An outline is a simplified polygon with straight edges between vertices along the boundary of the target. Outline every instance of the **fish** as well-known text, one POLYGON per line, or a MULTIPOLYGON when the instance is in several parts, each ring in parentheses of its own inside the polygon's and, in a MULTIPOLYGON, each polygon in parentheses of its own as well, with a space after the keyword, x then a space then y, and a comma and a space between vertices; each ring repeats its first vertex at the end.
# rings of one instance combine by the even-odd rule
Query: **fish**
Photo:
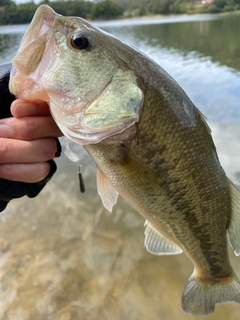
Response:
POLYGON ((193 264, 193 272, 187 282, 182 295, 182 307, 185 312, 195 316, 206 316, 214 312, 215 304, 229 302, 240 303, 240 282, 229 261, 228 242, 237 256, 240 255, 240 193, 227 177, 219 161, 216 149, 206 119, 175 80, 160 66, 143 53, 108 33, 94 26, 80 17, 65 17, 56 13, 52 8, 42 4, 37 10, 30 25, 23 38, 17 53, 13 59, 9 85, 10 91, 17 97, 23 99, 40 99, 48 103, 53 117, 65 136, 79 145, 84 147, 96 164, 98 192, 106 209, 111 211, 117 200, 119 194, 129 202, 145 219, 145 247, 150 253, 161 256, 185 253, 193 264))

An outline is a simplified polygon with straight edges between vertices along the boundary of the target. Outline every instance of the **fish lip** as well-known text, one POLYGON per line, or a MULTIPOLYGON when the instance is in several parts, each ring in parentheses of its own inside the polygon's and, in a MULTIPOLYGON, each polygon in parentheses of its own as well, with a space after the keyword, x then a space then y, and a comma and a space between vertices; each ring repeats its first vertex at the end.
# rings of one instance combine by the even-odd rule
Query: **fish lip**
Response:
POLYGON ((52 32, 55 19, 59 16, 53 9, 46 5, 41 5, 37 10, 26 32, 23 37, 16 55, 12 61, 12 68, 10 74, 9 88, 11 93, 20 98, 27 99, 29 98, 30 91, 21 89, 23 83, 22 79, 27 79, 31 73, 30 81, 24 81, 25 89, 28 88, 37 88, 36 77, 39 79, 43 76, 39 68, 46 49, 47 44, 50 40, 53 43, 55 50, 58 45, 52 32), (42 43, 45 44, 45 49, 43 49, 42 55, 37 64, 31 68, 32 63, 30 62, 31 56, 29 53, 29 59, 24 59, 25 52, 27 53, 34 48, 33 53, 37 50, 40 51, 40 46, 38 50, 37 43, 38 39, 42 39, 42 43), (22 74, 23 78, 19 78, 18 74, 22 74), (26 87, 26 83, 29 85, 26 87))
POLYGON ((46 5, 41 5, 36 11, 27 31, 23 37, 20 46, 20 48, 26 46, 25 42, 27 42, 27 44, 29 44, 51 29, 53 26, 55 18, 60 15, 55 12, 52 8, 46 5), (32 32, 35 31, 34 33, 32 32))
POLYGON ((99 132, 98 134, 85 132, 84 131, 80 132, 71 128, 67 126, 61 126, 61 124, 58 124, 60 129, 64 134, 67 137, 71 140, 79 145, 83 146, 88 145, 97 144, 104 140, 108 139, 108 142, 116 143, 117 139, 116 138, 116 142, 114 138, 116 136, 118 138, 120 134, 132 127, 135 127, 137 121, 133 123, 131 123, 127 126, 115 131, 111 131, 107 136, 105 132, 99 132))

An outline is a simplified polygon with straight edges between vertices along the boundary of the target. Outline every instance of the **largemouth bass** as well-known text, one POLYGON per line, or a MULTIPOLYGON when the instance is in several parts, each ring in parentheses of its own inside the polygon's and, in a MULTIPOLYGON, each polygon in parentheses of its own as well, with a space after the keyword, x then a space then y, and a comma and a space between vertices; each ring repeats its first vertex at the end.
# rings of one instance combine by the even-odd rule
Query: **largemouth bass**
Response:
POLYGON ((236 255, 240 255, 240 198, 239 193, 227 177, 219 162, 209 128, 204 117, 179 86, 160 66, 143 54, 107 33, 78 17, 64 17, 54 12, 50 7, 42 5, 38 9, 22 41, 18 52, 14 59, 10 80, 10 91, 18 97, 25 99, 41 99, 49 103, 53 117, 65 136, 85 148, 96 163, 98 191, 106 208, 111 211, 120 193, 146 220, 145 245, 148 251, 157 255, 169 255, 185 253, 194 264, 194 271, 187 283, 182 296, 182 307, 188 313, 198 316, 206 316, 214 311, 215 304, 231 301, 240 302, 240 283, 230 264, 228 256, 227 235, 236 255))

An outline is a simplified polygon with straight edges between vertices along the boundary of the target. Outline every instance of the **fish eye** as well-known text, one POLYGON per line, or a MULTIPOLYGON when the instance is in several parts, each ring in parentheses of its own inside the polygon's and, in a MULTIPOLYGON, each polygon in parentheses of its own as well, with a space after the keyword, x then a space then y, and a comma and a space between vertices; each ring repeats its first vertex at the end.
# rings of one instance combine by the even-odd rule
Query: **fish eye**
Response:
POLYGON ((89 45, 89 41, 86 35, 85 35, 81 33, 77 33, 73 35, 72 34, 70 42, 73 48, 78 50, 82 50, 87 49, 89 45))

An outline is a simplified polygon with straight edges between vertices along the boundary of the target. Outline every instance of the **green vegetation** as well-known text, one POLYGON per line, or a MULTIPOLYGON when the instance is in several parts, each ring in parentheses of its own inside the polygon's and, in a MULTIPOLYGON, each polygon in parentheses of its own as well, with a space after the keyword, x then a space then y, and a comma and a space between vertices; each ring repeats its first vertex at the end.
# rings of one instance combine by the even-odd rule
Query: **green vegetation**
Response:
POLYGON ((211 1, 193 0, 116 0, 118 4, 123 6, 125 8, 125 12, 130 16, 136 16, 158 14, 181 14, 188 13, 186 14, 203 13, 216 13, 228 11, 233 11, 240 10, 240 0, 215 0, 211 1))
POLYGON ((23 4, 16 5, 13 0, 0 0, 0 25, 29 23, 31 20, 35 11, 40 4, 49 4, 57 12, 64 15, 73 16, 80 16, 89 19, 106 19, 122 17, 133 17, 146 15, 165 14, 181 14, 185 13, 189 14, 198 13, 213 13, 240 10, 240 0, 214 0, 210 3, 193 0, 112 0, 97 0, 93 1, 85 0, 60 0, 56 1, 44 0, 39 4, 35 4, 33 1, 23 4))
POLYGON ((21 24, 30 22, 37 8, 41 4, 48 4, 58 13, 69 16, 80 16, 84 18, 91 19, 103 19, 116 18, 123 15, 124 11, 123 7, 111 0, 105 0, 97 2, 93 2, 81 0, 72 0, 66 1, 62 0, 54 1, 44 0, 40 3, 36 4, 32 1, 27 3, 16 5, 14 1, 10 0, 0 0, 0 25, 13 24, 21 24))

